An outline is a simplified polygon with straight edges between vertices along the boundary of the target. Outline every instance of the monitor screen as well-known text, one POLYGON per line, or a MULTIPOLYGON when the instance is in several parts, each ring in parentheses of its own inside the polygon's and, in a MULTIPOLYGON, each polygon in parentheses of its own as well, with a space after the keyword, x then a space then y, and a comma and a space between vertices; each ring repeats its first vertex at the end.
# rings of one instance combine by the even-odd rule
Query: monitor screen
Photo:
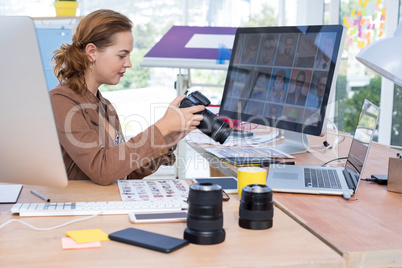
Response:
POLYGON ((262 27, 252 28, 238 28, 236 34, 220 109, 220 116, 252 123, 270 126, 281 129, 313 135, 321 135, 325 130, 324 120, 327 106, 331 91, 337 76, 337 68, 345 33, 343 25, 323 25, 321 26, 262 27))

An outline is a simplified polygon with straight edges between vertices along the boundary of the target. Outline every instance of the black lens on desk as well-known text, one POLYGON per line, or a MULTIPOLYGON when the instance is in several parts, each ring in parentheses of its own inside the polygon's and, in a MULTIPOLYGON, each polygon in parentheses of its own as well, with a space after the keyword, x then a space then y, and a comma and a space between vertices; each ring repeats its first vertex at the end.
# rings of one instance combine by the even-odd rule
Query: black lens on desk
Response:
POLYGON ((240 205, 239 212, 239 226, 243 228, 257 230, 267 229, 272 227, 273 223, 273 206, 272 191, 267 185, 257 184, 251 184, 246 186, 242 189, 240 205))
POLYGON ((222 196, 222 188, 220 185, 209 183, 196 183, 190 186, 188 201, 187 227, 184 233, 184 239, 188 240, 190 243, 206 245, 218 244, 225 240, 225 232, 223 228, 222 196))

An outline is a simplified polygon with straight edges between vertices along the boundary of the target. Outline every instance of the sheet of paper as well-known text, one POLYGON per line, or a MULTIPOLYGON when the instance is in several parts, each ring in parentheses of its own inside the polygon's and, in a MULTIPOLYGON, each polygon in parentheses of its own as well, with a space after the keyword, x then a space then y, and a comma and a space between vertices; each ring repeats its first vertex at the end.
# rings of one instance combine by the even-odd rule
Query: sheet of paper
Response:
POLYGON ((189 187, 188 183, 184 180, 118 180, 118 185, 122 201, 151 201, 166 198, 177 198, 185 200, 187 199, 189 191, 189 187))
POLYGON ((79 243, 75 242, 72 238, 68 237, 62 237, 62 249, 66 250, 73 249, 86 249, 101 248, 102 246, 100 241, 85 243, 79 243))
POLYGON ((254 158, 258 157, 285 158, 295 158, 288 154, 270 147, 261 147, 257 148, 253 147, 232 147, 228 148, 224 147, 222 148, 205 148, 206 152, 216 156, 216 157, 221 158, 244 157, 254 157, 254 158))
POLYGON ((0 203, 16 203, 20 194, 21 190, 23 186, 20 184, 1 184, 0 187, 0 203))
POLYGON ((108 241, 109 239, 107 234, 101 230, 99 229, 86 229, 88 230, 84 230, 70 231, 66 232, 67 236, 72 238, 75 242, 80 243, 86 243, 100 241, 108 241))
POLYGON ((241 146, 256 146, 267 145, 271 143, 280 139, 279 131, 275 131, 268 134, 262 135, 254 135, 252 138, 248 137, 245 138, 229 136, 225 142, 221 144, 215 141, 197 129, 189 133, 185 138, 190 142, 201 144, 210 144, 216 146, 224 147, 241 146))
POLYGON ((216 49, 220 48, 221 44, 228 48, 232 48, 233 46, 235 36, 234 35, 222 34, 194 34, 184 47, 187 48, 203 48, 216 49))

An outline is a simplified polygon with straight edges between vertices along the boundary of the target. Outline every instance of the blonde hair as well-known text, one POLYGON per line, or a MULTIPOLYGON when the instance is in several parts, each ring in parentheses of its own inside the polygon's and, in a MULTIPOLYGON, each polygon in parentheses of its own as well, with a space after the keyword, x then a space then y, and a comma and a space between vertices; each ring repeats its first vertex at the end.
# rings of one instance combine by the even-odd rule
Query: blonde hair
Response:
POLYGON ((114 11, 105 9, 101 9, 93 12, 84 17, 79 23, 72 38, 72 44, 64 44, 57 50, 55 50, 52 59, 55 63, 53 70, 60 84, 65 83, 76 93, 81 93, 85 84, 85 80, 84 76, 85 70, 89 67, 90 63, 85 52, 86 44, 93 43, 100 51, 116 43, 115 36, 118 33, 132 30, 133 24, 126 16, 114 11))

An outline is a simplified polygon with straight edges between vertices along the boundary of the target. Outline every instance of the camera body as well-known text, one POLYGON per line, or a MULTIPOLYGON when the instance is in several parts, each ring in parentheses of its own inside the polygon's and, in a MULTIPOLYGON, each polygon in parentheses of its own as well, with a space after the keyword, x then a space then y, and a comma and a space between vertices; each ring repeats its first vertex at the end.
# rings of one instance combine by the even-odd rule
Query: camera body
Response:
MULTIPOLYGON (((197 127, 199 129, 205 134, 214 140, 222 144, 224 143, 230 134, 231 134, 232 130, 228 124, 219 117, 206 108, 204 111, 197 113, 203 115, 203 119, 197 127)), ((198 91, 195 91, 190 94, 180 103, 179 108, 184 108, 198 105, 209 106, 210 102, 208 98, 198 91)))
POLYGON ((195 91, 191 93, 182 101, 181 106, 186 107, 197 105, 209 106, 211 103, 207 97, 198 91, 195 91))

